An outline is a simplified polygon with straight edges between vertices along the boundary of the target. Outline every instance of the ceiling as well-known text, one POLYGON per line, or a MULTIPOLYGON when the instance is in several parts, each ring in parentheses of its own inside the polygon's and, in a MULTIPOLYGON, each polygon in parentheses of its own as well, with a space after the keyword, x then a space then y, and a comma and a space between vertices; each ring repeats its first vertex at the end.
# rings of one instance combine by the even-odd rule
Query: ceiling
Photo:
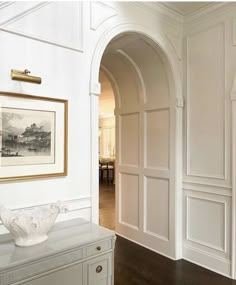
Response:
POLYGON ((197 11, 202 8, 212 4, 213 2, 191 2, 187 1, 185 2, 158 2, 160 3, 167 7, 184 16, 185 16, 197 11))

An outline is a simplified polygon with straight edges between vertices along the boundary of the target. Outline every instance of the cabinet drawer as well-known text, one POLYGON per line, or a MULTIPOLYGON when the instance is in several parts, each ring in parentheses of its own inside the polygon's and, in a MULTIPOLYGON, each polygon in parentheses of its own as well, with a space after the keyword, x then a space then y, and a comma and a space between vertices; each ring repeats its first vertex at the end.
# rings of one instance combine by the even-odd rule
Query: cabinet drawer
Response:
MULTIPOLYGON (((59 255, 37 261, 38 262, 33 262, 26 266, 21 266, 14 269, 3 274, 3 276, 2 277, 0 273, 0 285, 6 285, 13 284, 22 280, 22 281, 29 278, 33 278, 33 277, 38 275, 43 274, 51 270, 55 270, 58 268, 62 267, 71 263, 77 262, 83 259, 83 253, 82 249, 78 249, 71 252, 68 252, 62 255, 59 255)), ((31 283, 34 284, 38 284, 36 283, 31 283)))
POLYGON ((90 260, 84 263, 84 284, 89 285, 93 285, 104 284, 109 285, 111 284, 112 268, 112 253, 109 253, 90 260))
POLYGON ((60 285, 82 285, 82 264, 76 264, 78 265, 71 266, 67 268, 54 272, 42 277, 23 283, 21 284, 24 285, 55 285, 53 284, 60 285))
POLYGON ((99 253, 101 253, 109 250, 113 247, 112 246, 111 240, 105 240, 107 241, 102 241, 89 246, 86 249, 86 255, 87 257, 95 255, 99 253))

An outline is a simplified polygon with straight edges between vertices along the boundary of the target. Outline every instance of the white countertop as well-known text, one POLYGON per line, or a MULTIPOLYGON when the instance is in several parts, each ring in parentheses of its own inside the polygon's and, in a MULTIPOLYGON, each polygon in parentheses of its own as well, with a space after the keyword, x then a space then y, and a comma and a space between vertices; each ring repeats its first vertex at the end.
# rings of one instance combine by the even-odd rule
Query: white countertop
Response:
POLYGON ((25 248, 15 246, 14 241, 9 233, 1 236, 0 237, 0 273, 10 268, 24 264, 43 258, 73 249, 80 247, 89 243, 108 238, 115 236, 114 232, 97 225, 87 222, 82 219, 74 219, 68 221, 56 223, 50 232, 48 240, 38 245, 33 246, 25 248))

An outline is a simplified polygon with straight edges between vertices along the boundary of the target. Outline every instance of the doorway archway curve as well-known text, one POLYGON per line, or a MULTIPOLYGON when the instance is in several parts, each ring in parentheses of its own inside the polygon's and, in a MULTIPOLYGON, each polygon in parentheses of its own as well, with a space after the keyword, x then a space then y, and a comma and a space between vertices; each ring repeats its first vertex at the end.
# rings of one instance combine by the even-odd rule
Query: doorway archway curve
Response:
POLYGON ((181 77, 177 58, 173 49, 168 40, 167 40, 159 34, 151 31, 145 27, 137 24, 125 23, 127 24, 121 24, 111 28, 105 33, 99 39, 94 51, 91 65, 90 80, 91 85, 99 83, 99 73, 101 61, 103 55, 106 48, 111 41, 116 37, 124 33, 135 33, 140 34, 146 37, 150 40, 154 42, 160 49, 164 57, 167 61, 169 66, 168 75, 172 77, 174 88, 175 98, 182 98, 182 90, 181 77))
MULTIPOLYGON (((95 86, 99 84, 99 69, 100 71, 102 57, 106 48, 113 39, 123 34, 132 33, 140 34, 142 36, 153 42, 156 46, 161 56, 164 60, 166 68, 170 89, 170 103, 172 126, 172 141, 170 142, 172 149, 171 154, 173 163, 172 166, 172 174, 171 181, 173 190, 170 206, 175 213, 169 216, 172 224, 173 224, 170 229, 170 244, 169 248, 161 250, 157 249, 156 250, 163 254, 176 259, 181 258, 181 244, 182 240, 181 231, 181 217, 181 201, 182 165, 182 144, 181 140, 182 134, 182 108, 178 108, 178 99, 182 97, 181 88, 181 78, 179 70, 178 61, 172 48, 168 41, 161 36, 148 30, 144 27, 139 25, 126 23, 128 24, 121 24, 109 30, 101 37, 96 46, 91 65, 90 86, 91 87, 90 94, 93 95, 99 95, 93 91, 95 86)), ((97 141, 98 135, 98 100, 97 96, 91 96, 91 179, 92 201, 92 217, 94 222, 98 222, 98 177, 97 173, 98 169, 98 145, 97 141)), ((161 245, 162 248, 166 247, 161 245)))

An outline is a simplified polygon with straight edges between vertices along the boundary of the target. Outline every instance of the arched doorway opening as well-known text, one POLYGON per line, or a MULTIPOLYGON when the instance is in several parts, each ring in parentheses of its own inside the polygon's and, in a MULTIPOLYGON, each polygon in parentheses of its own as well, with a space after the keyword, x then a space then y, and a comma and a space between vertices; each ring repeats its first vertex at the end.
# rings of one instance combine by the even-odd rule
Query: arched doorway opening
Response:
MULTIPOLYGON (((177 121, 182 120, 182 113, 176 112, 176 86, 170 63, 166 54, 156 42, 142 33, 134 32, 123 32, 112 38, 100 54, 101 58, 96 67, 103 70, 111 83, 115 96, 116 136, 116 173, 115 177, 116 209, 116 232, 120 235, 170 257, 176 259, 181 257, 180 232, 177 231, 177 223, 181 223, 181 218, 175 209, 180 201, 177 194, 178 183, 181 178, 177 169, 181 162, 181 157, 176 154, 178 150, 178 137, 182 131, 176 125, 177 121)), ((92 71, 91 80, 93 80, 96 73, 92 71)))
POLYGON ((115 116, 114 112, 115 106, 115 101, 113 89, 105 71, 101 67, 99 75, 99 79, 101 86, 101 93, 99 97, 99 224, 102 226, 115 231, 115 157, 116 159, 115 150, 115 116))

